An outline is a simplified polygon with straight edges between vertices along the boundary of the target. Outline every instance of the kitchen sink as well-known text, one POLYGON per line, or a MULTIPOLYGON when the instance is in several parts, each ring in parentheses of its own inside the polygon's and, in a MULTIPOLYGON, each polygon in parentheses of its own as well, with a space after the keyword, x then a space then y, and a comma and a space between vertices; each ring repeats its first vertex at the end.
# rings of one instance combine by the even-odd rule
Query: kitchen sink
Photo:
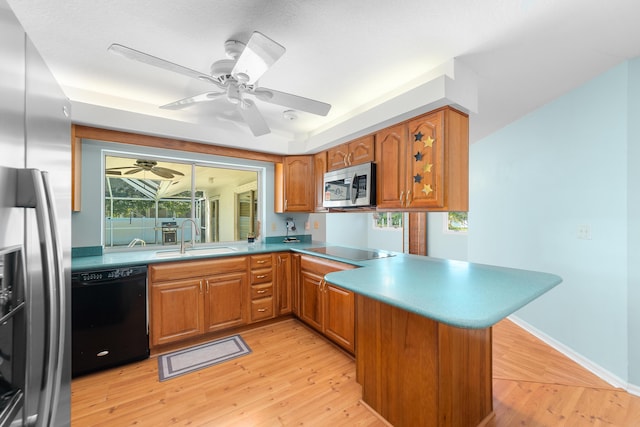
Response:
POLYGON ((156 252, 156 257, 180 257, 199 256, 220 254, 233 253, 237 251, 237 249, 232 247, 222 246, 217 246, 213 247, 199 247, 186 249, 184 253, 180 253, 180 249, 172 250, 165 250, 156 252))

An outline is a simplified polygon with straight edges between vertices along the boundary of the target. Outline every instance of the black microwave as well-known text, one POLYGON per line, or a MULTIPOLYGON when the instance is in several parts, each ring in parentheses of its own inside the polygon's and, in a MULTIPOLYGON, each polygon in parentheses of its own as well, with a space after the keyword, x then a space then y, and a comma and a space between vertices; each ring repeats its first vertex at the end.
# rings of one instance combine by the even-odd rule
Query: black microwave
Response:
POLYGON ((324 192, 323 207, 328 208, 339 208, 375 206, 376 189, 375 187, 376 179, 376 167, 375 163, 366 163, 359 165, 353 166, 325 173, 324 176, 324 192))

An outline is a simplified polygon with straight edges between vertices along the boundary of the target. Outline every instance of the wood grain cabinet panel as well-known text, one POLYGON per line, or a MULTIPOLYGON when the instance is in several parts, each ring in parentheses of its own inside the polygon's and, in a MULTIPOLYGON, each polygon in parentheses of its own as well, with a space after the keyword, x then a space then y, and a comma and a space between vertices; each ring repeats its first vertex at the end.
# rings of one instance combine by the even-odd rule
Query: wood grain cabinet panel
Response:
POLYGON ((355 296, 353 292, 343 289, 324 280, 324 276, 330 272, 355 268, 354 266, 317 257, 302 255, 300 259, 300 272, 299 280, 300 304, 298 316, 303 321, 352 354, 355 350, 355 296))
POLYGON ((314 197, 315 193, 314 188, 315 184, 313 178, 313 156, 309 155, 302 156, 289 156, 285 157, 282 164, 275 164, 275 191, 274 208, 277 213, 291 212, 313 212, 315 205, 314 197))
POLYGON ((394 426, 462 427, 483 425, 492 415, 492 384, 491 329, 465 329, 449 326, 358 294, 357 301, 357 319, 356 378, 363 388, 363 400, 394 426))
POLYGON ((205 333, 245 324, 248 320, 246 304, 248 261, 248 257, 225 257, 225 258, 155 264, 149 266, 150 308, 150 346, 154 347, 196 337, 205 333))
POLYGON ((330 171, 374 161, 375 144, 373 135, 368 135, 344 144, 327 149, 327 170, 330 171))
POLYGON ((376 134, 376 161, 378 169, 377 192, 377 209, 427 211, 468 211, 468 116, 450 107, 444 107, 394 126, 382 130, 376 134))
POLYGON ((276 290, 276 315, 283 315, 293 313, 293 291, 292 268, 292 254, 288 252, 273 253, 274 263, 274 283, 276 290))

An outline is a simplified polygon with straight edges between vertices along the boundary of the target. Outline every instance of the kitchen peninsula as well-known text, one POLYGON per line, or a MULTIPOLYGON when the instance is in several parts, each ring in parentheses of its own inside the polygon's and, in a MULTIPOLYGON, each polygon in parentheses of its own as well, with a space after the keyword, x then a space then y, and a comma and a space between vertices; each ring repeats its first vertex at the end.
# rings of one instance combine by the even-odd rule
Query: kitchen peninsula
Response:
MULTIPOLYGON (((310 250, 325 245, 301 243, 293 245, 275 244, 239 245, 231 254, 183 257, 158 257, 155 251, 114 252, 99 256, 73 258, 73 271, 115 266, 150 264, 229 256, 254 256, 260 254, 290 252, 295 256, 321 258, 362 267, 327 273, 323 280, 356 294, 356 351, 357 381, 363 386, 363 401, 394 425, 468 426, 481 424, 492 417, 491 358, 491 326, 560 283, 562 278, 551 274, 496 267, 396 253, 382 258, 355 261, 333 257, 310 250)), ((298 286, 294 261, 293 284, 298 286)))

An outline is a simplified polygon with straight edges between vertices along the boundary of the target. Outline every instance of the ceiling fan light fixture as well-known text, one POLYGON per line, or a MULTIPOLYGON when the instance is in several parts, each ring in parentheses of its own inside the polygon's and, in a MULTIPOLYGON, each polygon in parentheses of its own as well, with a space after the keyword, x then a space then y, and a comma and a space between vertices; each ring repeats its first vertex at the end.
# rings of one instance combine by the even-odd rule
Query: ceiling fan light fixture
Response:
POLYGON ((256 88, 253 92, 254 95, 259 99, 263 101, 267 101, 271 99, 273 97, 273 93, 268 90, 260 88, 256 88))
POLYGON ((287 120, 292 121, 296 120, 298 117, 297 112, 293 110, 285 110, 283 113, 283 118, 287 120))
POLYGON ((241 95, 239 91, 237 86, 233 84, 231 84, 227 89, 227 98, 229 102, 233 104, 237 104, 241 102, 242 100, 241 95))

